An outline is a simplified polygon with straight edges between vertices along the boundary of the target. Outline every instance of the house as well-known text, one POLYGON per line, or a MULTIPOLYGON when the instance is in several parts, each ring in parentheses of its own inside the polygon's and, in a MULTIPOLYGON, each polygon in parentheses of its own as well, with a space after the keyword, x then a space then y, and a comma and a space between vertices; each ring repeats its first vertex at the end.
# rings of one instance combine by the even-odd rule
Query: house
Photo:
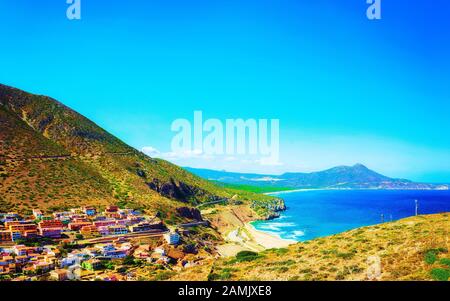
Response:
POLYGON ((17 221, 20 217, 18 213, 14 212, 10 212, 6 213, 3 217, 3 222, 13 221, 17 221))
POLYGON ((73 215, 74 214, 82 213, 83 209, 82 211, 82 208, 71 208, 70 211, 73 215))
POLYGON ((21 239, 22 237, 21 232, 19 231, 11 231, 12 237, 12 241, 16 241, 21 239))
POLYGON ((50 220, 44 220, 38 223, 39 227, 40 228, 60 228, 64 227, 63 223, 59 220, 52 219, 50 220))
POLYGON ((81 262, 79 257, 78 257, 74 255, 70 254, 66 257, 61 259, 59 263, 59 266, 62 267, 66 267, 71 266, 75 264, 79 264, 81 262))
POLYGON ((115 220, 107 219, 109 220, 104 220, 94 221, 93 225, 94 224, 97 227, 103 227, 116 225, 116 221, 115 220))
POLYGON ((62 228, 63 227, 60 227, 56 228, 40 228, 40 235, 44 237, 53 238, 61 238, 62 228))
POLYGON ((11 231, 0 231, 0 242, 10 242, 14 239, 12 239, 12 235, 11 231))
POLYGON ((117 226, 112 226, 108 227, 108 228, 110 235, 119 235, 126 234, 128 233, 128 229, 124 226, 120 225, 115 225, 117 226))
POLYGON ((61 220, 61 218, 69 218, 71 213, 69 212, 54 212, 53 215, 54 218, 57 219, 61 220))
POLYGON ((108 206, 107 208, 106 206, 105 213, 117 213, 119 209, 119 207, 117 206, 108 206))
POLYGON ((45 273, 53 269, 56 266, 52 263, 44 262, 45 261, 40 261, 38 262, 33 264, 32 266, 32 270, 39 273, 45 273))
POLYGON ((172 232, 172 231, 163 235, 168 244, 172 245, 176 245, 179 244, 180 240, 180 235, 176 232, 172 232))
POLYGON ((83 211, 86 215, 91 216, 93 216, 97 214, 96 209, 92 206, 85 206, 84 208, 83 206, 83 211))
POLYGON ((109 229, 107 226, 100 226, 97 228, 100 235, 105 236, 109 235, 110 234, 109 229))
POLYGON ((122 249, 113 249, 115 250, 106 251, 103 256, 113 259, 125 258, 128 254, 128 250, 122 249))
POLYGON ((76 263, 76 264, 71 265, 66 268, 68 271, 69 280, 77 280, 81 278, 82 273, 82 269, 81 265, 76 263))
POLYGON ((84 226, 80 229, 80 233, 84 236, 87 237, 91 237, 98 236, 99 234, 99 232, 96 226, 92 225, 86 225, 88 226, 84 226))
POLYGON ((143 217, 139 216, 129 216, 131 215, 127 216, 127 220, 129 225, 132 225, 137 224, 144 221, 145 219, 143 217))
POLYGON ((61 221, 64 226, 65 227, 69 226, 68 225, 71 221, 71 220, 70 216, 67 216, 64 215, 60 216, 55 216, 55 220, 56 219, 60 221, 61 221))
POLYGON ((29 259, 27 255, 24 255, 20 256, 16 256, 15 258, 15 262, 19 264, 23 264, 28 262, 28 258, 29 259))
POLYGON ((22 236, 27 239, 32 239, 37 238, 38 234, 38 230, 37 229, 35 230, 27 230, 23 231, 22 236))
POLYGON ((33 209, 32 212, 32 213, 36 220, 37 219, 42 219, 43 215, 41 211, 42 210, 37 209, 33 209))
POLYGON ((3 256, 1 260, 0 258, 0 266, 7 266, 14 263, 15 262, 14 257, 10 256, 3 256))
POLYGON ((155 248, 154 251, 155 254, 160 254, 158 255, 164 256, 166 255, 166 251, 162 248, 158 247, 159 248, 155 248))
POLYGON ((103 215, 97 215, 94 217, 94 221, 103 221, 107 219, 107 217, 103 215))
POLYGON ((37 230, 37 225, 31 221, 7 221, 9 222, 5 222, 5 228, 9 229, 10 232, 11 230, 12 240, 15 241, 22 238, 32 238, 36 237, 38 233, 37 230))
POLYGON ((75 231, 79 231, 82 227, 87 226, 89 226, 93 224, 89 222, 84 222, 84 221, 82 222, 73 222, 69 223, 69 226, 68 224, 70 230, 75 231))
POLYGON ((66 269, 56 269, 50 272, 50 278, 57 281, 64 281, 69 280, 73 278, 70 271, 66 269))
POLYGON ((81 264, 82 268, 86 269, 87 270, 93 271, 101 269, 103 267, 103 263, 100 260, 96 259, 92 259, 85 261, 81 264))
POLYGON ((0 267, 0 274, 8 274, 17 272, 17 265, 13 263, 11 264, 2 266, 1 264, 0 267))
POLYGON ((39 234, 44 237, 53 238, 59 238, 61 237, 61 233, 63 229, 64 225, 63 224, 60 220, 50 219, 48 220, 42 220, 39 224, 39 234))
POLYGON ((128 255, 128 251, 130 248, 130 246, 125 246, 122 248, 117 248, 113 245, 111 244, 107 244, 105 245, 100 247, 100 251, 104 257, 110 258, 113 259, 123 258, 127 256, 128 255))

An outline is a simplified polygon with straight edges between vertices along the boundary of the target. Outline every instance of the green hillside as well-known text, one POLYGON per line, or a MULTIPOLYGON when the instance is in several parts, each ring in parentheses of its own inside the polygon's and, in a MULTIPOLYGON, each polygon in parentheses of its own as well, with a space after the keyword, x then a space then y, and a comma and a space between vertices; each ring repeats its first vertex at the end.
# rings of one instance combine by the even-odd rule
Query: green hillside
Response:
POLYGON ((264 207, 264 201, 272 198, 247 192, 217 186, 190 173, 166 161, 149 157, 127 145, 91 121, 55 100, 45 96, 34 95, 8 86, 0 85, 0 181, 0 211, 13 210, 21 212, 29 212, 33 207, 51 210, 89 204, 94 205, 116 204, 144 209, 153 212, 159 212, 169 220, 184 218, 179 215, 177 208, 184 207, 193 207, 204 202, 209 202, 224 198, 243 201, 258 200, 264 207))

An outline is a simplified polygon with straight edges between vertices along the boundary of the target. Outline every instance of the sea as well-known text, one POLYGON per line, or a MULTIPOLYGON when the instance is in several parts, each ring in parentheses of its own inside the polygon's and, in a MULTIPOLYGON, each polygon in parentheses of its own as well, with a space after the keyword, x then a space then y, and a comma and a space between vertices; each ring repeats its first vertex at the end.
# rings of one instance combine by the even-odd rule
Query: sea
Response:
POLYGON ((252 223, 255 229, 286 239, 298 241, 305 241, 320 237, 328 236, 364 226, 374 225, 379 223, 393 221, 416 215, 416 199, 418 214, 430 214, 446 212, 450 212, 450 190, 304 190, 306 191, 286 192, 270 194, 284 199, 287 210, 281 213, 280 218, 268 221, 257 221, 252 223))

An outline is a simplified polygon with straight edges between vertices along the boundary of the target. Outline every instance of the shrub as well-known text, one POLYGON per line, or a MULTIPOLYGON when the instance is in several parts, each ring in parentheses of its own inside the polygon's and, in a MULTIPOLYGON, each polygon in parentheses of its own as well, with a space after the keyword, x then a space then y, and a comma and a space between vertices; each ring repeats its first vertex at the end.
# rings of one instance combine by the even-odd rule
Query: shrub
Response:
POLYGON ((443 258, 440 260, 440 264, 448 266, 450 269, 450 258, 443 258))
POLYGON ((448 281, 448 280, 450 276, 450 269, 434 268, 436 269, 431 270, 430 274, 433 279, 439 281, 448 281))
POLYGON ((339 253, 335 255, 337 256, 337 257, 345 259, 350 259, 355 255, 352 253, 339 253))
POLYGON ((160 272, 155 276, 155 280, 158 281, 162 281, 167 280, 174 276, 175 274, 175 272, 171 271, 162 271, 164 272, 160 272))
POLYGON ((281 249, 276 249, 275 248, 274 253, 280 256, 284 255, 284 254, 288 253, 289 250, 286 248, 279 248, 281 249))
POLYGON ((262 256, 255 252, 249 251, 240 251, 236 256, 237 261, 240 262, 246 262, 255 260, 262 257, 262 256))
POLYGON ((430 249, 425 252, 425 254, 424 259, 427 264, 434 264, 437 260, 438 259, 437 256, 439 253, 446 253, 448 250, 444 248, 439 248, 435 249, 430 249))

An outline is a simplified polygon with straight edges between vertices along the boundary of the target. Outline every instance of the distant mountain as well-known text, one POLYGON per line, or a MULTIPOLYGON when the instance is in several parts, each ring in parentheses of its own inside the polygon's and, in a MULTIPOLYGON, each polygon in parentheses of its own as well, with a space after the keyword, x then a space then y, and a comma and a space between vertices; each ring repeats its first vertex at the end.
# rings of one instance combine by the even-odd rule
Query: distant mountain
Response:
POLYGON ((204 169, 186 168, 185 169, 199 176, 209 180, 230 184, 249 185, 261 187, 286 187, 294 189, 320 188, 335 189, 449 189, 449 185, 445 184, 439 184, 417 183, 404 179, 389 178, 374 171, 361 164, 357 164, 353 166, 339 166, 323 171, 308 173, 287 173, 280 175, 237 173, 204 169))
POLYGON ((238 193, 241 199, 255 200, 262 196, 223 188, 194 175, 175 165, 163 160, 150 158, 121 141, 88 119, 59 102, 49 97, 31 94, 11 87, 0 84, 0 212, 9 211, 30 212, 34 207, 49 211, 84 205, 93 205, 104 206, 110 204, 133 207, 159 213, 169 220, 191 217, 186 207, 191 208, 203 202, 209 202, 225 198, 234 198, 238 193))

